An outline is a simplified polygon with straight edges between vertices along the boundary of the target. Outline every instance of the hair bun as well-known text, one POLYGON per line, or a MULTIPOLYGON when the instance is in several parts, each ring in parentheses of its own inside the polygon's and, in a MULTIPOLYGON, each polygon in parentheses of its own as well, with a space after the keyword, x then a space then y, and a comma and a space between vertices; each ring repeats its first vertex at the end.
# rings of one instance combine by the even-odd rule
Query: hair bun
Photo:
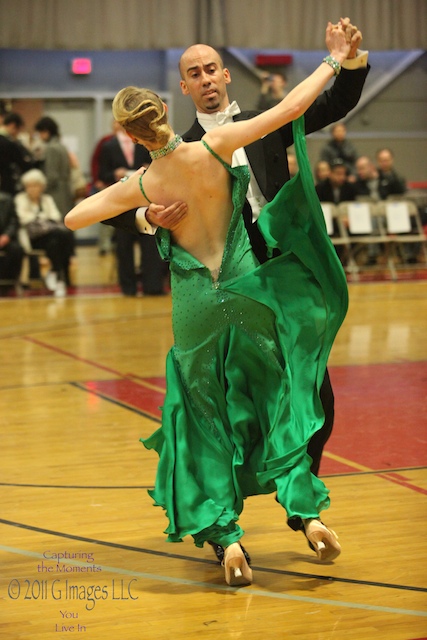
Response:
POLYGON ((158 95, 149 89, 139 89, 135 87, 127 87, 119 92, 114 99, 113 104, 113 115, 117 122, 127 131, 131 134, 150 142, 158 142, 161 144, 165 144, 169 138, 171 130, 167 120, 167 112, 164 104, 158 95))

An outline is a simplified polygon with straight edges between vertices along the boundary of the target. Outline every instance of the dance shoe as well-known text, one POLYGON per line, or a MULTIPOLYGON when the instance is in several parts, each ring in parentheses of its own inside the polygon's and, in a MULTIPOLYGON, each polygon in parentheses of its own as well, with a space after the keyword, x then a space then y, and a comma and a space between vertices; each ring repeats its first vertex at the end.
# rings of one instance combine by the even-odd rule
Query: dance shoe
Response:
MULTIPOLYGON (((208 544, 210 544, 214 551, 217 558, 220 563, 222 563, 224 559, 224 548, 220 545, 212 541, 208 541, 208 544)), ((243 546, 242 544, 241 547, 246 560, 249 566, 251 563, 251 559, 249 554, 243 546)))
POLYGON ((225 571, 225 579, 228 585, 233 586, 241 586, 250 585, 252 582, 252 571, 249 566, 243 553, 241 545, 237 542, 232 544, 225 548, 223 564, 225 571))
POLYGON ((326 562, 331 561, 337 557, 341 552, 341 548, 338 542, 338 537, 335 532, 327 527, 318 519, 308 519, 304 521, 304 531, 310 546, 316 553, 318 558, 322 562, 326 562))

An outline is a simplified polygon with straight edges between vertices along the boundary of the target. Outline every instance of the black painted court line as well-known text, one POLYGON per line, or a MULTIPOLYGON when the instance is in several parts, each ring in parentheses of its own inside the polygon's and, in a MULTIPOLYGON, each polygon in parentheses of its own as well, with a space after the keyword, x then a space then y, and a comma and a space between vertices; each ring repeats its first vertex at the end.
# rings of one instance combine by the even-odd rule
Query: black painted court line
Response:
POLYGON ((70 385, 74 386, 79 389, 86 392, 97 396, 111 403, 126 409, 153 421, 161 425, 161 419, 156 417, 137 408, 133 406, 110 397, 96 390, 88 389, 83 385, 77 382, 69 382, 70 385))
MULTIPOLYGON (((196 558, 189 556, 169 553, 117 543, 104 541, 77 535, 54 531, 34 526, 7 520, 0 518, 0 524, 1 524, 68 539, 113 548, 151 555, 182 560, 204 564, 217 565, 219 562, 203 558, 196 558)), ((337 582, 365 586, 369 586, 419 592, 427 592, 427 588, 363 580, 330 576, 268 568, 251 565, 253 570, 263 572, 295 577, 323 580, 331 582, 337 582)))

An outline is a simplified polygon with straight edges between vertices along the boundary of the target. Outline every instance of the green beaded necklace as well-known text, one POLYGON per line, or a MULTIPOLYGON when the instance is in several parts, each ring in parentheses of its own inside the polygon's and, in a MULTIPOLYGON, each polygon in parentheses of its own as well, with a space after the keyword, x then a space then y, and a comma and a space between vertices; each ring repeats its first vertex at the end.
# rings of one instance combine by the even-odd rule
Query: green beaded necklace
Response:
POLYGON ((154 160, 164 157, 174 151, 183 141, 182 137, 177 134, 163 147, 149 152, 151 159, 154 160))

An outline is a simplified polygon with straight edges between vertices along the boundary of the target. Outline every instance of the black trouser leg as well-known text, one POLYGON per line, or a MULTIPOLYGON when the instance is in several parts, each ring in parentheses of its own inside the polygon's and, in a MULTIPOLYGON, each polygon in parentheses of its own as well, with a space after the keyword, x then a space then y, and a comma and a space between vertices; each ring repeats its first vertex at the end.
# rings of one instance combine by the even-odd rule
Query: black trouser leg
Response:
MULTIPOLYGON (((319 471, 322 453, 325 445, 331 434, 334 420, 334 396, 328 371, 326 370, 324 379, 320 391, 320 397, 325 415, 325 420, 322 428, 313 435, 308 445, 307 452, 312 458, 311 472, 317 476, 319 471)), ((302 519, 297 517, 288 520, 288 524, 294 531, 304 530, 302 519)))
POLYGON ((116 243, 116 251, 118 267, 118 276, 120 287, 124 295, 133 296, 137 294, 137 280, 135 271, 134 248, 136 237, 128 232, 121 229, 116 229, 115 237, 116 243))
POLYGON ((0 256, 0 279, 9 279, 13 280, 18 278, 21 272, 23 255, 23 250, 19 243, 12 240, 8 244, 1 248, 1 251, 6 255, 0 256))
POLYGON ((164 288, 163 284, 165 272, 165 264, 161 258, 157 248, 157 244, 154 236, 150 235, 142 235, 139 240, 141 251, 141 278, 144 295, 158 295, 164 293, 164 288))
POLYGON ((59 227, 50 231, 45 235, 31 241, 33 249, 44 249, 52 265, 52 270, 56 272, 60 280, 66 282, 68 278, 68 268, 70 257, 72 253, 74 244, 74 238, 73 233, 64 227, 59 227))
POLYGON ((319 473, 321 458, 324 447, 331 434, 334 420, 334 396, 328 371, 326 370, 324 379, 320 391, 320 397, 325 415, 325 420, 322 428, 313 435, 309 443, 307 451, 313 460, 311 467, 312 473, 317 476, 319 473))

